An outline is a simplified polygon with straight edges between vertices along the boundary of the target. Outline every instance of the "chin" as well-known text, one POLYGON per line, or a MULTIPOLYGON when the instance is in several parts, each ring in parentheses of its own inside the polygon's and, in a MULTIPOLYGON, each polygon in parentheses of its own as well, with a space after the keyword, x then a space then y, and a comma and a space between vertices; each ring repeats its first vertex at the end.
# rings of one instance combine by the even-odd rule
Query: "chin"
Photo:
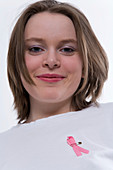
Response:
POLYGON ((50 92, 48 93, 44 92, 40 94, 37 94, 36 98, 35 96, 34 96, 37 101, 49 103, 54 103, 59 102, 65 100, 64 95, 61 95, 61 93, 53 93, 53 90, 50 94, 50 92))
MULTIPOLYGON (((51 103, 60 102, 61 100, 60 96, 54 96, 56 95, 52 96, 48 95, 50 96, 44 96, 40 98, 40 101, 43 101, 47 103, 51 103)), ((63 99, 62 98, 62 100, 63 100, 63 99)))

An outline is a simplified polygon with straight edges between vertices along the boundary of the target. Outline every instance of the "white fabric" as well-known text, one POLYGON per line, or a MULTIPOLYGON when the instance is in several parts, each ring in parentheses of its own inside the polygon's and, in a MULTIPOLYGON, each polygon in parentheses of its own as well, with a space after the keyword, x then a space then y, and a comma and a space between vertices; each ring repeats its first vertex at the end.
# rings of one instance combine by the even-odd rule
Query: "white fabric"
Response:
POLYGON ((31 123, 26 124, 18 125, 0 135, 0 170, 113 170, 113 103, 106 104, 102 104, 98 107, 93 105, 90 107, 81 111, 64 113, 62 114, 53 116, 46 118, 41 119, 31 123), (82 154, 82 156, 77 157, 72 147, 67 144, 67 136, 73 136, 76 142, 83 142, 79 146, 89 150, 89 154, 82 154))

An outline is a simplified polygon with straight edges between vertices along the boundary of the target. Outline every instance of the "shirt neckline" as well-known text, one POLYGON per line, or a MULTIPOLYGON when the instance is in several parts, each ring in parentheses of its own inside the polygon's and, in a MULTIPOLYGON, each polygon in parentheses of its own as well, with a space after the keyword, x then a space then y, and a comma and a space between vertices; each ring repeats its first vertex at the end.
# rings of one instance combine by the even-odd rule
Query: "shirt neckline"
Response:
POLYGON ((77 111, 73 111, 62 113, 55 115, 51 115, 51 116, 39 119, 36 120, 29 123, 21 123, 16 126, 25 127, 30 127, 38 124, 42 124, 52 121, 60 120, 64 119, 68 117, 70 117, 74 115, 75 116, 76 115, 77 116, 81 116, 81 115, 83 112, 84 111, 92 107, 92 105, 90 105, 90 106, 81 110, 77 111))

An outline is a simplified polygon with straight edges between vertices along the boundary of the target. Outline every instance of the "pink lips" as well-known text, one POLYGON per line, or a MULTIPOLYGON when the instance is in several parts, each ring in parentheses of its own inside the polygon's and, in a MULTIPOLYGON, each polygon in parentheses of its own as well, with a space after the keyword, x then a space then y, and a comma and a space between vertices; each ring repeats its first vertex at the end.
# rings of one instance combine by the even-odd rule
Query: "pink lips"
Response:
POLYGON ((48 82, 57 82, 63 80, 65 77, 61 75, 57 74, 43 74, 36 77, 43 81, 48 82))

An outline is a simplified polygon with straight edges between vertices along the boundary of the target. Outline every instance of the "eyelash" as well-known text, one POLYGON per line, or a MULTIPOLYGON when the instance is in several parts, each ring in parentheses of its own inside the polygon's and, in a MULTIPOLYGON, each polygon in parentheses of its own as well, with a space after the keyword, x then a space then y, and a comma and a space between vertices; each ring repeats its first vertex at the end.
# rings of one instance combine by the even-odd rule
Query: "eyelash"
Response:
MULTIPOLYGON (((45 49, 37 46, 33 46, 29 48, 28 47, 28 51, 32 54, 37 54, 35 55, 43 53, 45 50, 45 49)), ((65 55, 69 55, 73 54, 76 50, 75 48, 71 47, 64 47, 62 48, 61 48, 58 50, 59 52, 64 54, 65 55)))
POLYGON ((30 47, 28 50, 31 52, 36 53, 38 53, 45 50, 40 47, 36 46, 33 47, 30 47), (40 50, 41 50, 41 51, 40 52, 40 50))
POLYGON ((64 53, 71 54, 75 52, 76 50, 72 47, 63 47, 65 48, 61 48, 59 51, 64 53), (65 50, 65 51, 64 52, 64 50, 65 50))

